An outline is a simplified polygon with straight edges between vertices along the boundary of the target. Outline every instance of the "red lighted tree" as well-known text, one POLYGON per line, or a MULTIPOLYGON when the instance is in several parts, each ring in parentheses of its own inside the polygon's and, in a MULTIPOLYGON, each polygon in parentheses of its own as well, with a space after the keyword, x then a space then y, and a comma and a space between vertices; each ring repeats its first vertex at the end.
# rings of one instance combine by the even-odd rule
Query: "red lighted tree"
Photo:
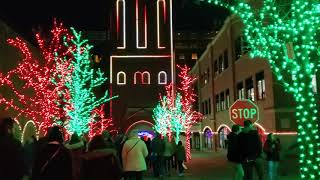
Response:
POLYGON ((8 44, 17 48, 23 56, 21 61, 16 68, 10 71, 5 75, 0 75, 0 86, 9 87, 14 94, 15 97, 9 98, 0 93, 0 104, 5 105, 6 109, 13 109, 17 114, 17 119, 23 117, 33 120, 39 128, 46 128, 55 123, 61 124, 68 119, 63 108, 68 100, 68 95, 67 90, 64 85, 65 80, 64 76, 73 70, 69 68, 70 60, 61 57, 66 57, 69 52, 70 48, 63 45, 63 38, 70 40, 72 37, 68 34, 68 30, 61 25, 54 22, 54 26, 50 32, 50 37, 47 41, 41 37, 40 33, 36 34, 36 38, 43 60, 36 59, 31 52, 26 42, 19 38, 11 39, 7 40, 8 44))
POLYGON ((91 120, 89 124, 89 129, 90 127, 89 134, 89 138, 91 138, 95 136, 96 135, 102 134, 102 132, 106 130, 112 133, 114 132, 117 133, 118 131, 114 125, 113 120, 110 118, 106 118, 105 115, 104 107, 105 105, 103 104, 98 108, 94 110, 93 111, 91 115, 91 120))
POLYGON ((190 69, 187 65, 180 66, 178 65, 179 70, 180 68, 180 72, 178 75, 180 79, 180 83, 178 85, 178 90, 179 90, 182 97, 181 100, 182 105, 185 116, 184 126, 186 135, 186 146, 185 144, 187 160, 188 159, 189 161, 191 158, 190 145, 191 127, 202 119, 202 115, 201 113, 194 110, 193 105, 195 103, 196 99, 196 95, 195 93, 192 85, 196 79, 196 78, 189 75, 188 73, 190 69))

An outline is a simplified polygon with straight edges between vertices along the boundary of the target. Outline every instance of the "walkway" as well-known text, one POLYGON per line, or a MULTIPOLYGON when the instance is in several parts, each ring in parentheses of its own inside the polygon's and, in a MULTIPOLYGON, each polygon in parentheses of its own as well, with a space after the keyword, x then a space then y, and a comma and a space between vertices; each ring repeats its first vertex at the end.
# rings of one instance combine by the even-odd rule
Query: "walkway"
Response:
MULTIPOLYGON (((210 152, 193 152, 193 157, 191 161, 187 163, 188 169, 185 173, 185 177, 179 177, 175 174, 171 176, 166 176, 162 179, 167 180, 232 180, 232 168, 228 167, 228 163, 226 160, 226 156, 225 152, 216 153, 210 152)), ((299 179, 297 173, 292 173, 297 171, 296 164, 293 160, 290 163, 286 162, 285 164, 287 171, 291 173, 286 176, 280 176, 278 180, 294 180, 299 179)), ((151 180, 156 178, 147 177, 146 180, 151 180)))

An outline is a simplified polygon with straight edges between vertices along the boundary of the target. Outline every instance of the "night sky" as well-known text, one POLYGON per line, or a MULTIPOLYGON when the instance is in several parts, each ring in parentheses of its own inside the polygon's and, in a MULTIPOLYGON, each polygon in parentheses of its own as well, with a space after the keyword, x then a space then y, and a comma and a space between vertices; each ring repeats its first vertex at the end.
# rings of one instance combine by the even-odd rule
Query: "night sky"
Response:
MULTIPOLYGON (((106 26, 105 20, 108 13, 110 0, 89 0, 85 1, 77 0, 56 0, 52 1, 46 0, 6 0, 0 3, 0 19, 6 23, 16 31, 24 36, 31 37, 33 36, 32 29, 36 29, 39 27, 45 28, 50 26, 54 17, 64 22, 68 26, 72 26, 80 30, 104 30, 106 26)), ((222 23, 228 12, 226 10, 208 5, 197 5, 191 2, 193 0, 173 0, 174 4, 174 14, 176 15, 174 21, 174 28, 177 30, 190 30, 195 31, 212 29, 219 20, 222 23)))

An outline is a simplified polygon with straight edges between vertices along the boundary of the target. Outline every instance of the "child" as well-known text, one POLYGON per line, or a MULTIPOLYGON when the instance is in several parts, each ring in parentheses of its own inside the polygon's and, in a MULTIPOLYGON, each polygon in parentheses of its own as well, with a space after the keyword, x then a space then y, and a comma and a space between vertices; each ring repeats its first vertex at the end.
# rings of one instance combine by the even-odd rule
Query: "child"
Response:
POLYGON ((176 151, 177 158, 178 164, 179 176, 183 176, 183 162, 186 161, 186 155, 184 146, 182 146, 182 142, 180 141, 179 140, 178 145, 176 151))

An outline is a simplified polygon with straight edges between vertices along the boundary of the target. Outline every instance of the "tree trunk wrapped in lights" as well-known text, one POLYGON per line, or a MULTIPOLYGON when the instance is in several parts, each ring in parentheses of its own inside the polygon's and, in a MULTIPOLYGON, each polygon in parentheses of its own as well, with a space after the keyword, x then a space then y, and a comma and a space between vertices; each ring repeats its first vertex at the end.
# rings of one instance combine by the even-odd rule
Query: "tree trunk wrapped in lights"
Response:
MULTIPOLYGON (((26 42, 19 38, 9 39, 6 41, 11 45, 19 49, 23 56, 22 61, 18 64, 16 68, 10 71, 5 75, 0 75, 0 86, 5 87, 9 87, 16 97, 9 99, 0 94, 0 104, 4 104, 7 109, 13 109, 17 114, 17 119, 21 120, 21 117, 33 120, 39 132, 41 127, 46 133, 46 129, 54 123, 64 123, 60 121, 67 121, 66 114, 61 105, 63 100, 60 96, 60 90, 65 88, 65 84, 63 81, 65 74, 60 74, 56 71, 58 63, 59 65, 60 72, 69 72, 70 61, 62 58, 69 54, 69 48, 66 48, 63 44, 63 36, 67 42, 73 37, 68 34, 68 30, 61 25, 55 22, 50 34, 50 39, 45 40, 41 37, 40 33, 36 34, 36 39, 42 55, 43 61, 35 58, 28 47, 26 42)), ((66 96, 69 91, 65 91, 66 96)))
POLYGON ((70 118, 69 122, 66 127, 69 132, 76 133, 80 135, 89 132, 89 125, 91 121, 91 112, 102 104, 107 102, 114 98, 118 96, 110 97, 108 91, 106 91, 103 97, 99 98, 96 97, 93 91, 93 89, 101 85, 108 79, 104 77, 104 73, 99 69, 95 72, 91 67, 89 58, 91 46, 87 44, 88 40, 82 39, 81 32, 76 32, 72 27, 71 31, 72 30, 74 37, 71 41, 71 45, 67 41, 65 46, 74 47, 71 52, 74 58, 71 65, 73 67, 73 71, 69 78, 71 80, 66 82, 66 86, 68 87, 70 94, 70 104, 72 104, 72 108, 67 110, 68 115, 70 118))
POLYGON ((294 95, 296 106, 296 116, 298 128, 298 139, 300 155, 299 157, 300 169, 300 178, 309 180, 313 179, 320 180, 320 153, 319 122, 316 115, 319 113, 316 108, 315 96, 312 87, 312 79, 320 66, 319 60, 320 56, 317 50, 319 47, 320 13, 319 9, 320 5, 318 0, 292 0, 292 2, 271 0, 261 0, 262 4, 261 8, 253 8, 251 1, 235 0, 233 4, 229 4, 222 0, 209 0, 209 2, 213 2, 217 5, 224 6, 240 17, 244 24, 244 36, 248 43, 251 50, 250 55, 252 58, 257 57, 266 59, 269 63, 278 80, 282 83, 286 91, 294 95))

